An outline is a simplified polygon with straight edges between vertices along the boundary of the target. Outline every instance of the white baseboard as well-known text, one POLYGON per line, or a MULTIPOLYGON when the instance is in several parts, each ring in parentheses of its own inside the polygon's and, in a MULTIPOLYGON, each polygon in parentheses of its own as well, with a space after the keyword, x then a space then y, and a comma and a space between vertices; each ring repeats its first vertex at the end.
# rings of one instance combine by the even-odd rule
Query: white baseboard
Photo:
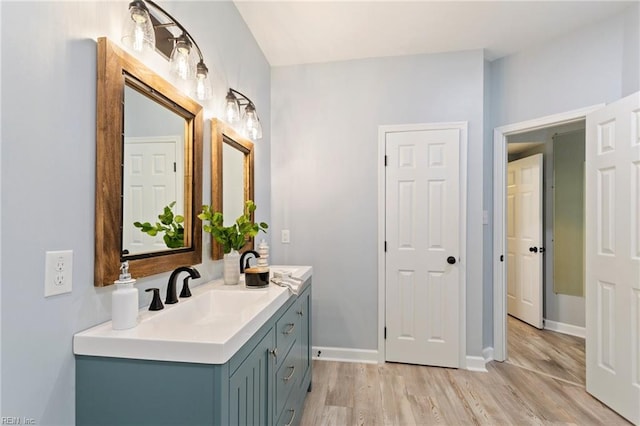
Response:
POLYGON ((312 346, 312 358, 315 360, 320 360, 348 362, 373 363, 378 364, 378 351, 374 350, 352 349, 346 348, 322 347, 312 346))
POLYGON ((485 363, 484 357, 478 356, 467 356, 466 359, 466 369, 472 371, 487 372, 486 368, 485 363))
POLYGON ((483 349, 483 356, 466 356, 466 369, 472 371, 483 372, 487 372, 486 363, 493 360, 493 355, 494 347, 487 347, 483 349))
POLYGON ((586 328, 569 324, 557 322, 545 319, 544 322, 544 329, 557 332, 574 336, 582 338, 585 338, 586 334, 586 328))
MULTIPOLYGON (((352 362, 369 363, 375 364, 379 363, 378 351, 374 350, 353 349, 347 348, 326 347, 312 346, 312 357, 314 360, 327 361, 352 362)), ((483 356, 466 356, 466 369, 472 371, 487 372, 486 363, 493 360, 493 347, 488 347, 483 350, 483 356)))

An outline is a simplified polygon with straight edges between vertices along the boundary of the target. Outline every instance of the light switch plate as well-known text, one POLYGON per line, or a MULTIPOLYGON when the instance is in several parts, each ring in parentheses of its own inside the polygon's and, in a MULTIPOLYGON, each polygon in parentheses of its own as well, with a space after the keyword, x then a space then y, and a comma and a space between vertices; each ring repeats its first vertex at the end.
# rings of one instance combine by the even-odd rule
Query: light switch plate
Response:
POLYGON ((287 228, 287 230, 282 230, 281 233, 281 242, 286 244, 290 243, 290 232, 287 228))
POLYGON ((63 251, 50 251, 46 252, 45 261, 45 272, 44 295, 45 297, 72 292, 72 269, 73 250, 65 250, 63 251))

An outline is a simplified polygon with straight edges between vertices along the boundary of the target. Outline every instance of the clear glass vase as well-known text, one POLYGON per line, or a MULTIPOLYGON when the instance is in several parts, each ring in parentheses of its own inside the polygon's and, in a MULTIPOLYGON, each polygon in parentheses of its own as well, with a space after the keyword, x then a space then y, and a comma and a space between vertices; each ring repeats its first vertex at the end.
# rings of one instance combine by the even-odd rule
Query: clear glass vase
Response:
POLYGON ((238 251, 232 249, 230 253, 226 253, 223 258, 224 262, 224 269, 223 273, 224 283, 227 285, 236 285, 239 283, 240 275, 240 267, 239 263, 240 255, 238 251))

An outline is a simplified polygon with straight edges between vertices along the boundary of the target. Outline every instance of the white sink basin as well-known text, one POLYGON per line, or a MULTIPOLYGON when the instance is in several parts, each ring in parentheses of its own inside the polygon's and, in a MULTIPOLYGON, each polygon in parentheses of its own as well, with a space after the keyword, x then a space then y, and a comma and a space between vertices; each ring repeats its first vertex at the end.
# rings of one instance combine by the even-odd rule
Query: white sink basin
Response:
MULTIPOLYGON (((83 355, 212 364, 222 364, 227 362, 249 339, 290 297, 289 291, 285 288, 272 284, 262 289, 247 289, 243 284, 227 286, 220 280, 193 288, 191 298, 180 299, 179 303, 165 306, 164 310, 153 312, 146 309, 140 310, 137 327, 127 330, 113 330, 110 321, 76 334, 73 340, 74 354, 83 355)), ((311 267, 302 268, 301 273, 311 272, 311 267)))
POLYGON ((221 288, 215 288, 193 297, 192 303, 181 303, 162 317, 158 318, 158 323, 168 322, 200 325, 227 319, 234 320, 240 320, 249 319, 270 302, 269 292, 252 290, 225 290, 221 288))

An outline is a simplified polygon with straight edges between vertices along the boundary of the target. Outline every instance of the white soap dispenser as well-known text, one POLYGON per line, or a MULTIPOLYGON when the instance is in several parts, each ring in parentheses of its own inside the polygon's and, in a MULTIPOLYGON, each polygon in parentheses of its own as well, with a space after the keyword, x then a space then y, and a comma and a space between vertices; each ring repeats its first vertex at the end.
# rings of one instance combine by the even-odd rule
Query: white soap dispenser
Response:
POLYGON ((258 250, 257 251, 259 255, 257 259, 257 265, 260 266, 264 267, 268 266, 269 248, 268 244, 266 242, 263 238, 258 246, 258 250))
POLYGON ((124 261, 120 268, 121 272, 118 280, 113 281, 117 288, 112 294, 112 328, 115 330, 122 330, 132 328, 137 325, 138 307, 138 301, 139 297, 137 289, 132 286, 137 281, 131 277, 128 270, 129 266, 128 261, 124 261))

